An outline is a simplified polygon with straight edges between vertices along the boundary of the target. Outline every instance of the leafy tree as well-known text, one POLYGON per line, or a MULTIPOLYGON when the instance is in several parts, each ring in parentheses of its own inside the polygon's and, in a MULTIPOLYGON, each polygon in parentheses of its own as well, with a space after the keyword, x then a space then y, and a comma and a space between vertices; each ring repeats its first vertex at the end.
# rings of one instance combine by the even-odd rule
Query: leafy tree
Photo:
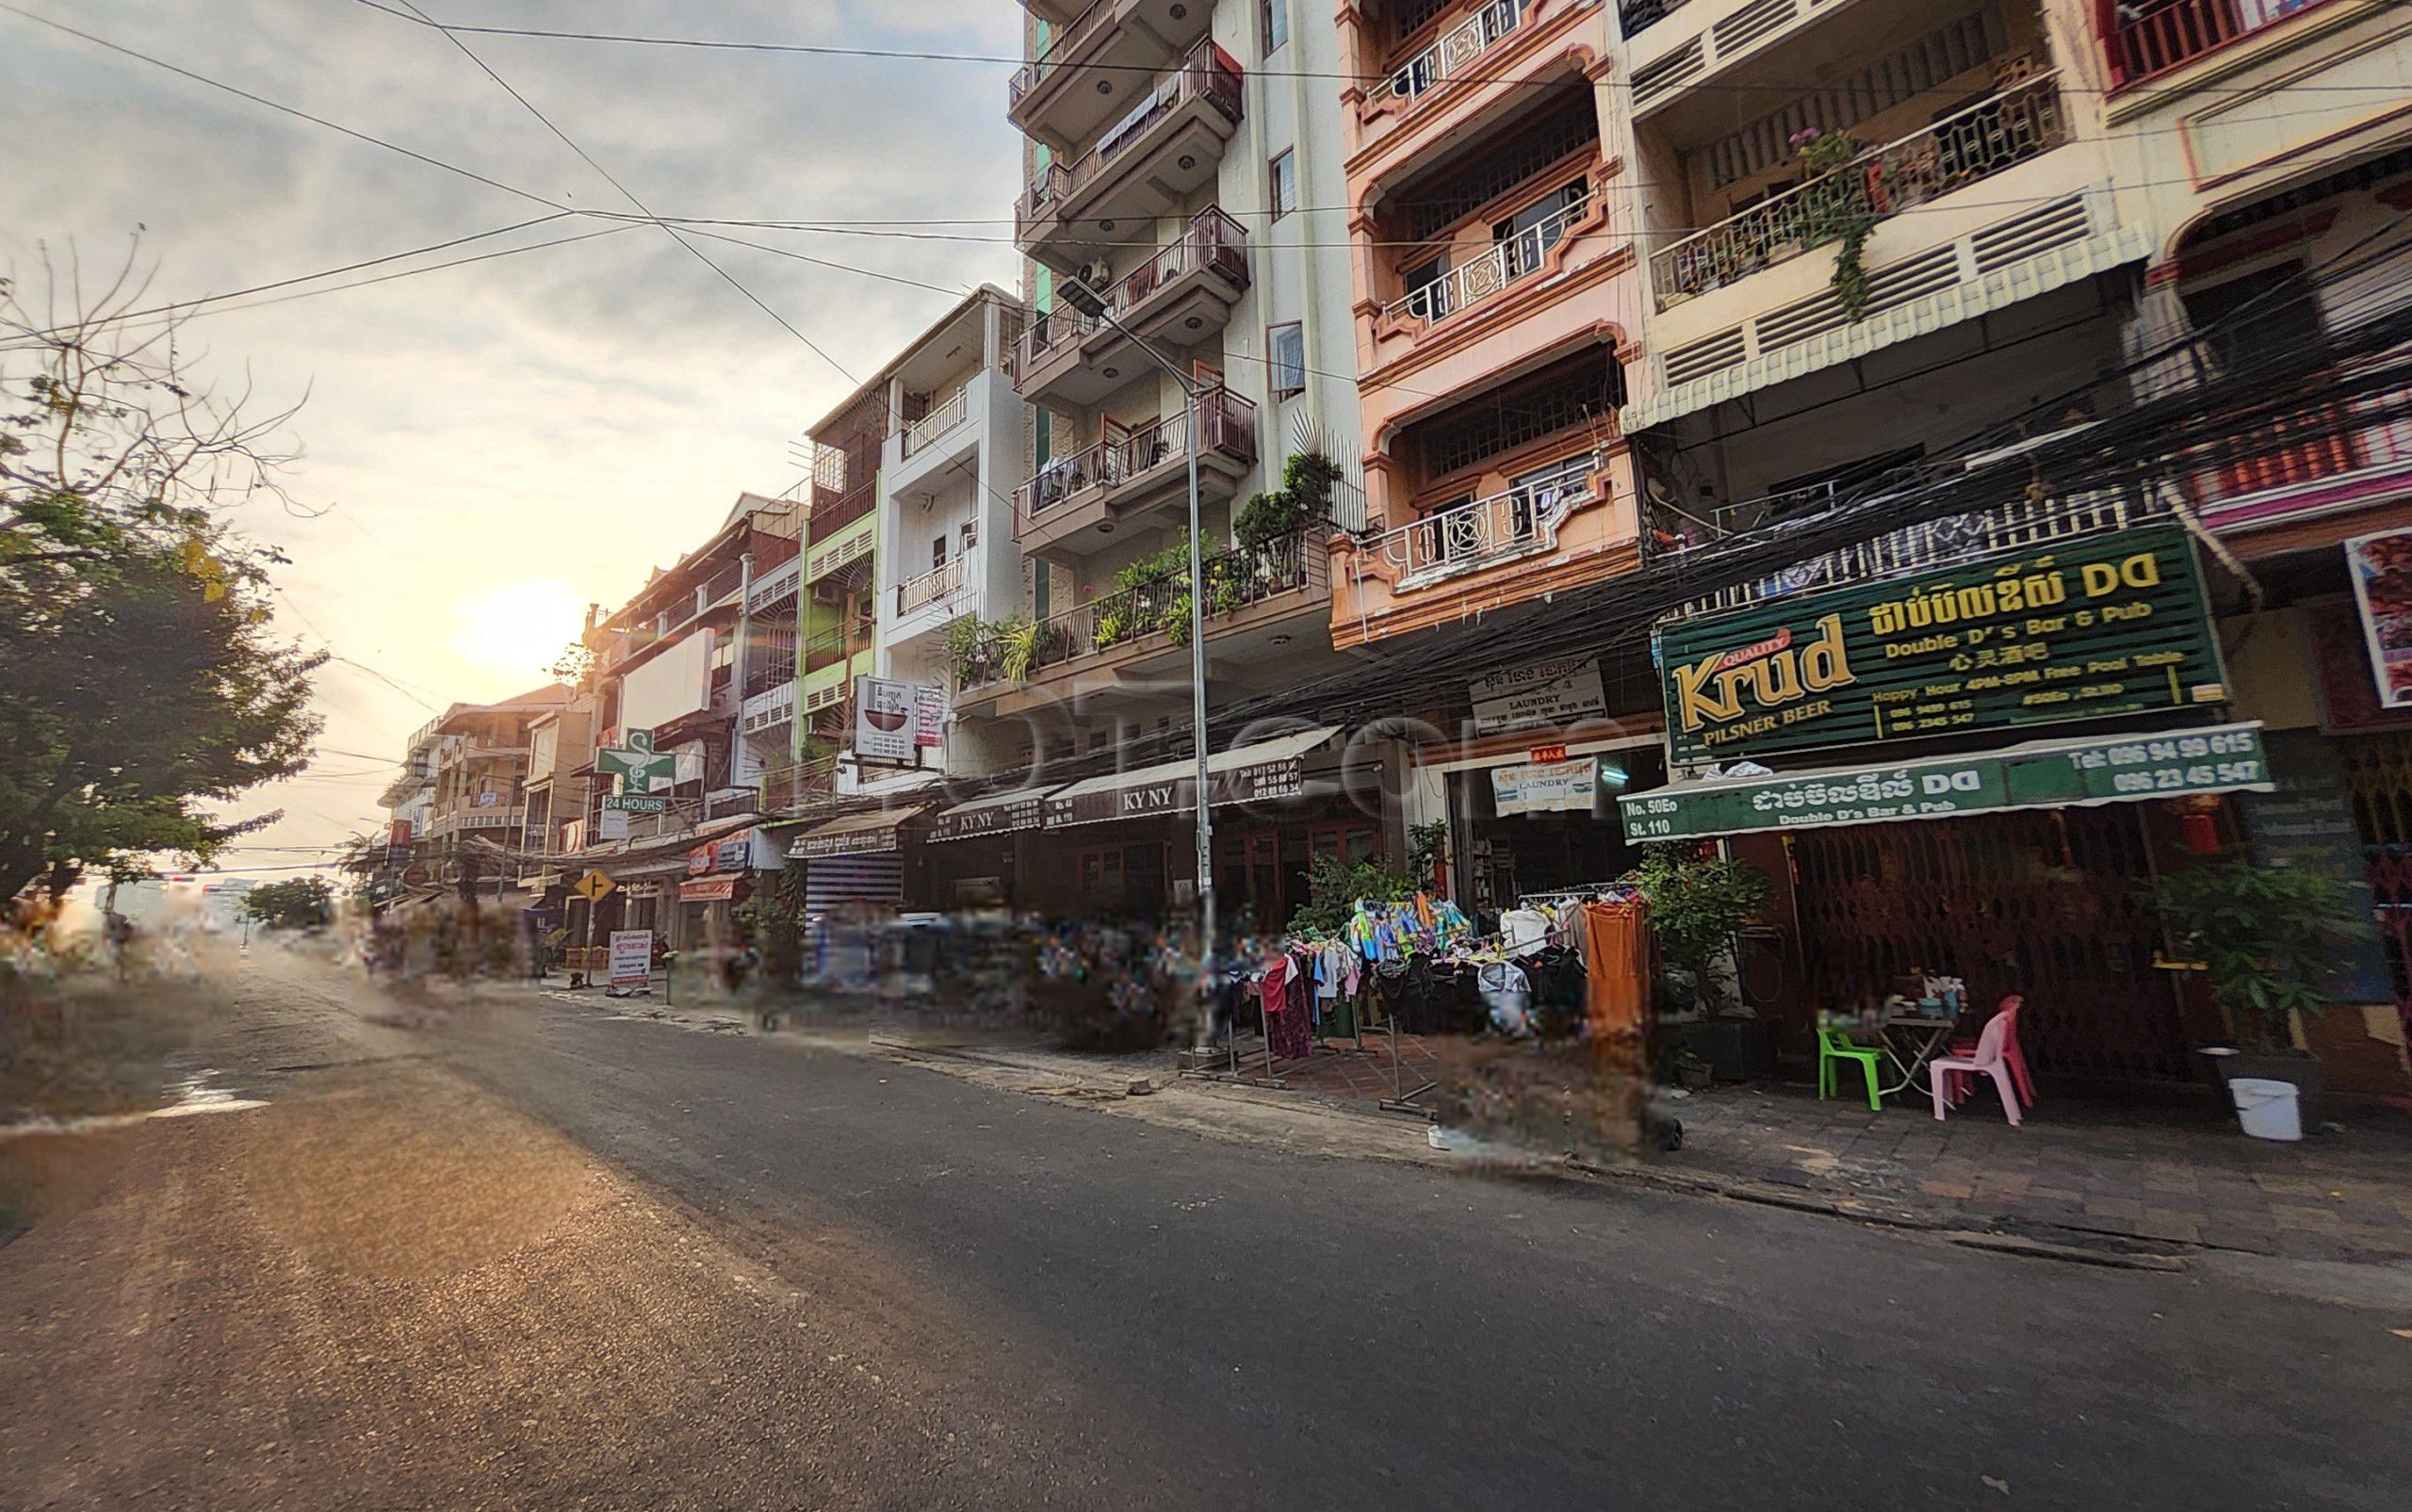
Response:
POLYGON ((2347 944, 2369 932, 2355 920, 2355 902, 2343 876, 2317 870, 2256 866, 2247 860, 2196 866, 2163 876, 2148 887, 2162 918, 2179 946, 2196 953, 2206 969, 2211 998, 2227 1016, 2235 1036, 2250 1049, 2274 1050, 2291 1048, 2291 1019, 2320 1013, 2328 1002, 2321 984, 2341 971, 2348 959, 2347 944))
POLYGON ((1321 856, 1312 861, 1309 870, 1309 901, 1295 912, 1288 928, 1294 933, 1312 933, 1327 936, 1337 935, 1347 925, 1357 902, 1393 902, 1411 898, 1419 888, 1418 881, 1372 860, 1347 865, 1334 857, 1321 856))
POLYGON ((186 377, 173 337, 177 321, 139 308, 146 287, 128 264, 85 312, 60 310, 80 286, 80 268, 53 268, 41 307, 0 279, 0 899, 40 878, 60 893, 89 868, 139 875, 148 854, 169 851, 198 866, 234 837, 275 821, 220 821, 206 805, 302 770, 319 723, 309 710, 310 675, 326 659, 276 642, 269 633, 268 570, 285 559, 243 542, 223 524, 223 511, 249 499, 285 498, 273 474, 291 455, 269 450, 265 439, 293 413, 246 420, 244 396, 221 399, 186 377))
POLYGON ((334 920, 334 886, 322 877, 307 876, 267 884, 252 889, 245 898, 245 908, 249 916, 269 929, 298 930, 326 925, 334 920))
POLYGON ((1725 859, 1693 857, 1683 845, 1661 844, 1647 847, 1636 878, 1647 905, 1647 921, 1668 964, 1693 975, 1704 998, 1713 990, 1710 965, 1731 943, 1739 930, 1766 908, 1773 890, 1765 875, 1744 864, 1725 859))

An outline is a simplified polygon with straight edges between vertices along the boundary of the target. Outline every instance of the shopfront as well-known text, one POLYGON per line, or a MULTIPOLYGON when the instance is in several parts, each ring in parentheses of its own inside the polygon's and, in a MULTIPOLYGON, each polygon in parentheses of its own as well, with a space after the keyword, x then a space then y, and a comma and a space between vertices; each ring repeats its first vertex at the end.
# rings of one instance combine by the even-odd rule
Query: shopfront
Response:
POLYGON ((1018 884, 1023 874, 1025 840, 1044 824, 1046 789, 986 794, 933 813, 923 835, 922 885, 915 901, 921 906, 937 911, 963 912, 1002 909, 1019 895, 1018 884))
POLYGON ((2013 992, 2029 1000, 2019 1029, 2038 1073, 2072 1081, 2181 1083, 2197 1078, 2192 1049, 2220 1035, 2183 973, 2170 970, 2150 888, 2157 873, 2224 850, 2244 833, 2243 796, 2274 790, 2260 725, 2237 717, 2192 542, 2173 522, 2087 534, 1828 592, 1772 596, 1741 610, 1668 623, 1658 632, 1670 762, 1689 778, 1620 800, 1635 840, 1714 841, 1771 875, 1805 987, 1799 1012, 1873 1005, 1913 975, 1958 976, 1983 1007, 2013 992))
POLYGON ((808 919, 872 918, 894 914, 904 906, 907 865, 919 855, 913 829, 926 810, 926 805, 895 809, 872 810, 838 817, 790 838, 786 853, 788 861, 805 866, 806 911, 808 919))

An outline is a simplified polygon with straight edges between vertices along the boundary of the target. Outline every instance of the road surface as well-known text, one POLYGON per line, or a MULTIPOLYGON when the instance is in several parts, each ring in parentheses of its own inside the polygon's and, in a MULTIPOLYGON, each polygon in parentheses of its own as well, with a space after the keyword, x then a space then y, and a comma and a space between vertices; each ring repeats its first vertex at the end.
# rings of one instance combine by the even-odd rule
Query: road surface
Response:
POLYGON ((354 979, 272 948, 254 951, 207 1062, 210 1094, 267 1104, 46 1141, 54 1210, 0 1255, 0 1506, 1194 1508, 2400 1508, 2412 1475, 2412 1318, 2206 1276, 2112 1270, 1987 1253, 1800 1213, 1632 1189, 1520 1183, 1256 1146, 792 1041, 698 1032, 539 1000, 404 1022, 354 979))

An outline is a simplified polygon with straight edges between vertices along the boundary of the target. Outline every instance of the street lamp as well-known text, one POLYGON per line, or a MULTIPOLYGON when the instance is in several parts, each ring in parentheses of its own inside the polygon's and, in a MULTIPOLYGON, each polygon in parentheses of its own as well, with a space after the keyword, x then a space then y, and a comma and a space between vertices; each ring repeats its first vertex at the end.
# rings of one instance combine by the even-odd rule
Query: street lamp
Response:
POLYGON ((1102 294, 1079 278, 1066 278, 1056 287, 1061 299, 1081 314, 1112 327, 1174 378, 1184 395, 1186 408, 1187 489, 1190 594, 1190 642, 1193 686, 1197 880, 1200 911, 1198 1048, 1206 1049, 1211 1032, 1210 996, 1213 990, 1216 923, 1213 872, 1213 839, 1208 744, 1205 642, 1203 620, 1206 587, 1203 577, 1199 480, 1200 411, 1201 384, 1112 314, 1102 294))

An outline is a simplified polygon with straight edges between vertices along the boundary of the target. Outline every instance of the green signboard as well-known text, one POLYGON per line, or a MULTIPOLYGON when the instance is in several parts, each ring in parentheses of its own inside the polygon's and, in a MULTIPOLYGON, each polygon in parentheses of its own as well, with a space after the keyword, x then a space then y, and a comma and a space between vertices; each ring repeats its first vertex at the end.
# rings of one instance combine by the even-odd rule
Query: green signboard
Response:
POLYGON ((2236 724, 2062 742, 2038 742, 1994 752, 1797 774, 1681 784, 1619 799, 1624 833, 1633 841, 1703 838, 1743 833, 1924 819, 1947 819, 2015 808, 2080 806, 2234 791, 2271 791, 2273 785, 2257 724, 2236 724))
POLYGON ((2225 701, 2221 664, 2191 540, 2171 523, 2104 533, 1953 567, 1765 603, 1741 611, 1662 626, 1657 636, 1671 757, 1678 764, 2212 705, 2225 701))

